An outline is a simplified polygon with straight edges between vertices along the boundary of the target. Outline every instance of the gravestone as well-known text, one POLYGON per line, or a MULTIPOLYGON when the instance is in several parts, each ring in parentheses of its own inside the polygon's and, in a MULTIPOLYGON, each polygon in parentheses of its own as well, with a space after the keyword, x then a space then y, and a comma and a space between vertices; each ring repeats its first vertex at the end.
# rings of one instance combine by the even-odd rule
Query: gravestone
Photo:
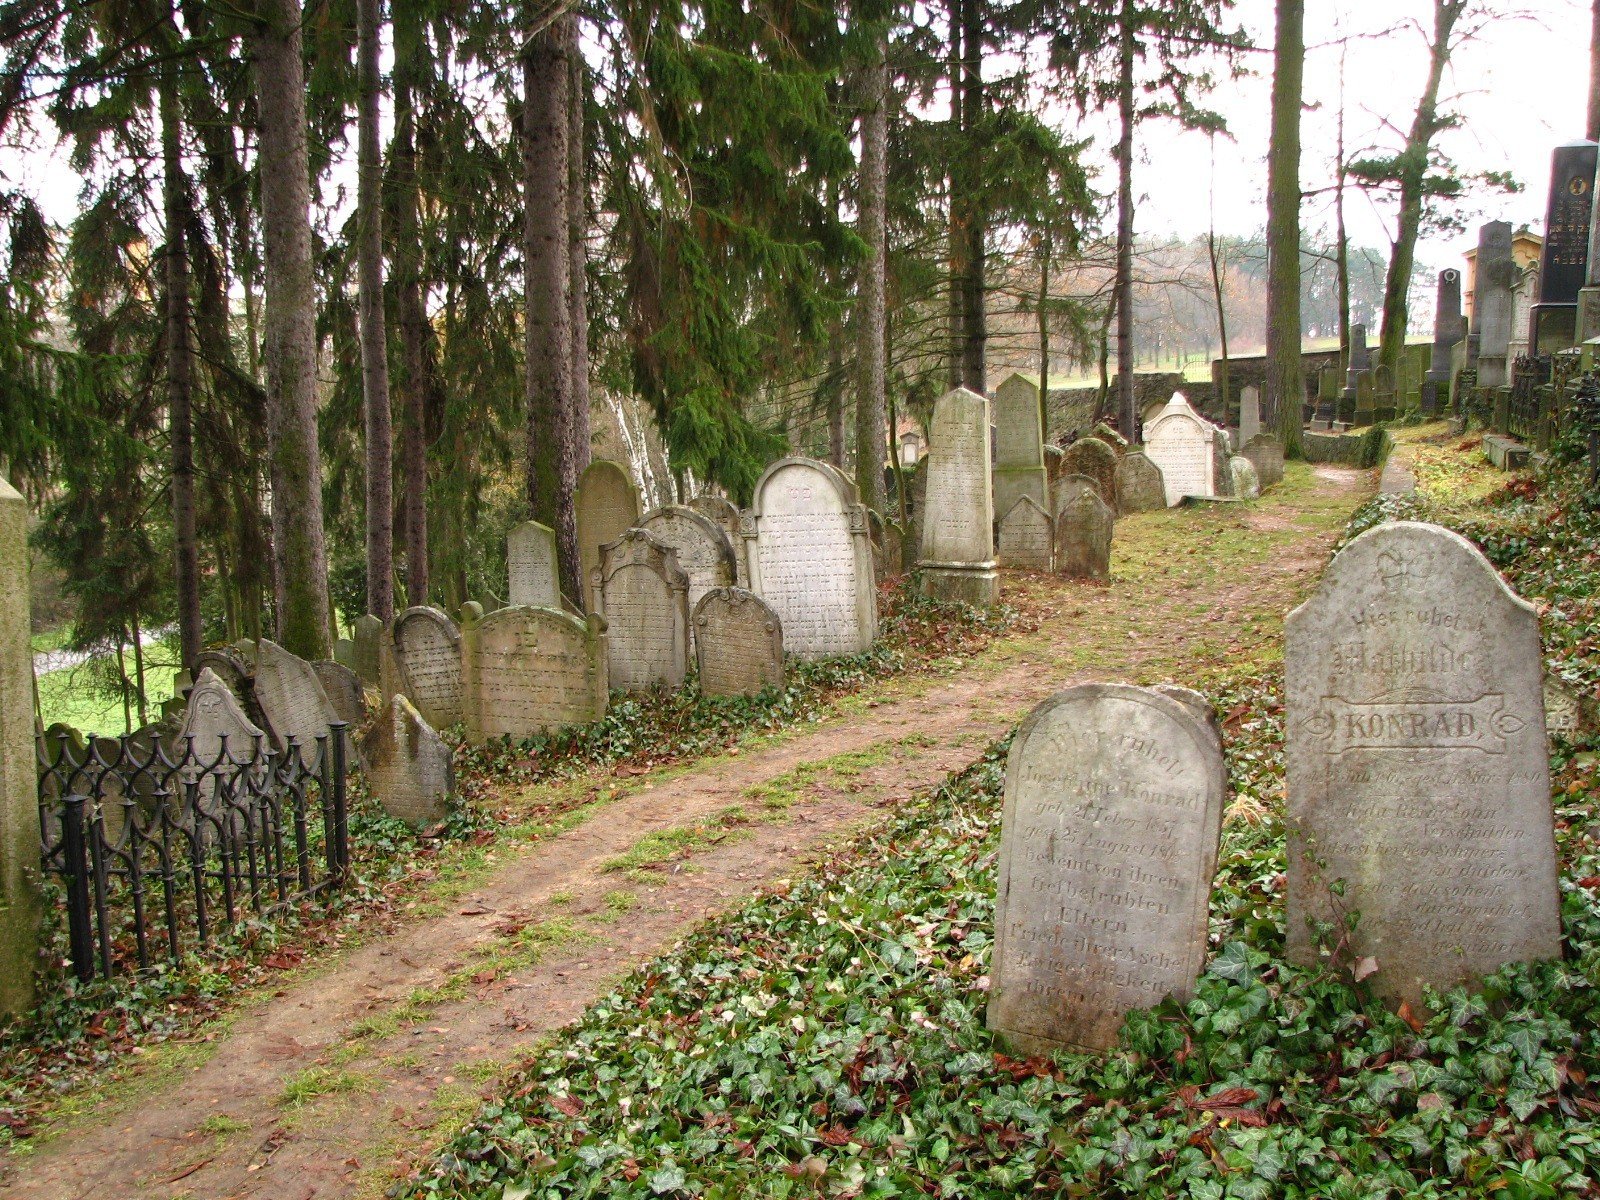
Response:
POLYGON ((593 583, 595 609, 606 621, 608 655, 607 666, 610 686, 625 691, 645 690, 660 684, 673 689, 681 686, 687 673, 689 646, 688 575, 678 566, 674 549, 653 534, 640 529, 631 529, 601 549, 601 563, 593 583))
POLYGON ((803 458, 786 458, 769 465, 756 486, 751 507, 741 522, 751 589, 778 613, 788 653, 804 659, 859 654, 870 648, 877 635, 876 592, 866 509, 850 499, 851 491, 837 471, 823 463, 803 458))
POLYGON ((1106 443, 1119 458, 1133 447, 1115 428, 1103 420, 1096 423, 1090 432, 1089 436, 1106 443))
POLYGON ((33 1005, 41 900, 35 881, 39 860, 39 813, 34 743, 33 680, 29 592, 28 505, 6 479, 0 477, 0 1012, 21 1013, 33 1005))
POLYGON ((1095 481, 1087 476, 1079 474, 1066 474, 1056 479, 1052 489, 1052 514, 1059 511, 1062 506, 1075 500, 1081 493, 1088 492, 1100 496, 1099 489, 1095 481))
POLYGON ((1240 454, 1251 462, 1256 471, 1260 486, 1263 490, 1282 481, 1284 470, 1284 458, 1282 445, 1274 435, 1269 433, 1259 433, 1241 447, 1240 454))
POLYGON ((1002 515, 1010 511, 1019 498, 1030 495, 1041 508, 1047 503, 1048 482, 1044 456, 1038 387, 1018 373, 1006 379, 995 392, 992 404, 995 433, 995 454, 993 474, 993 512, 1002 515))
POLYGON ((360 740, 360 754, 370 792, 388 815, 421 828, 435 824, 446 816, 448 799, 454 792, 452 750, 403 695, 393 696, 371 729, 360 740))
POLYGON ((1232 476, 1229 464, 1232 453, 1231 445, 1226 430, 1207 422, 1210 427, 1213 444, 1213 496, 1233 496, 1232 483, 1232 476))
POLYGON ((688 506, 667 505, 655 510, 640 520, 637 527, 645 530, 658 538, 675 552, 677 565, 688 577, 688 604, 691 612, 705 594, 713 588, 734 586, 737 580, 736 555, 733 543, 720 525, 688 506))
POLYGON ((766 602, 748 590, 735 587, 720 587, 706 592, 694 608, 695 646, 701 693, 712 696, 753 695, 769 687, 782 688, 784 681, 782 628, 778 615, 766 602))
POLYGON ((908 537, 906 530, 899 522, 891 519, 884 521, 883 548, 884 569, 887 575, 898 576, 905 573, 905 554, 908 537))
POLYGON ((333 650, 333 661, 354 670, 354 644, 351 639, 342 637, 335 640, 333 650))
POLYGON ((606 713, 608 698, 604 620, 593 613, 586 620, 560 610, 535 607, 507 607, 484 616, 479 605, 467 605, 463 613, 462 642, 463 707, 468 737, 475 745, 502 735, 518 740, 563 727, 596 721, 606 713))
POLYGON ((1048 571, 1052 565, 1054 530, 1052 518, 1031 496, 1022 496, 1000 520, 998 539, 998 561, 1003 567, 1048 571))
POLYGON ((919 558, 922 591, 933 598, 982 606, 996 603, 1000 592, 994 556, 989 403, 985 398, 962 387, 946 394, 936 403, 931 426, 927 470, 928 479, 919 558))
POLYGON ((395 673, 394 688, 407 696, 430 726, 442 730, 463 719, 460 633, 455 623, 444 613, 433 607, 419 606, 407 609, 395 619, 391 641, 395 673))
POLYGON ((689 507, 719 525, 727 535, 735 554, 736 584, 741 587, 746 586, 747 574, 744 562, 743 543, 740 530, 741 520, 739 509, 730 501, 721 496, 703 495, 689 500, 689 507))
POLYGON ((203 651, 196 655, 191 674, 196 678, 205 670, 210 670, 232 693, 249 721, 255 726, 265 730, 270 730, 270 723, 262 712, 254 688, 254 660, 247 661, 237 647, 203 651))
POLYGON ((1342 382, 1338 370, 1332 367, 1326 367, 1319 371, 1317 377, 1317 402, 1315 412, 1315 422, 1324 429, 1331 428, 1332 424, 1338 416, 1342 382))
POLYGON ((1185 1003, 1205 962, 1210 887, 1216 864, 1227 779, 1215 724, 1182 698, 1152 689, 1119 684, 1084 684, 1059 693, 1034 708, 1014 738, 1007 762, 987 1026, 1028 1055, 1067 1047, 1096 1051, 1112 1049, 1127 1012, 1157 1005, 1168 996, 1185 1003))
POLYGON ((1102 501, 1115 512, 1115 481, 1117 461, 1117 454, 1108 444, 1096 437, 1084 435, 1063 451, 1062 474, 1082 476, 1091 480, 1102 501))
POLYGON ((1551 735, 1570 739, 1585 731, 1583 703, 1579 693, 1566 681, 1555 675, 1546 675, 1543 688, 1543 698, 1546 728, 1551 735))
POLYGON ((1124 514, 1164 509, 1167 505, 1164 483, 1161 471, 1142 450, 1130 450, 1118 460, 1115 478, 1116 512, 1124 514))
POLYGON ((1215 495, 1216 449, 1212 426, 1196 413, 1181 393, 1177 392, 1145 430, 1145 454, 1161 470, 1167 506, 1176 505, 1186 495, 1209 498, 1215 495))
POLYGON ((1285 640, 1288 836, 1287 926, 1291 956, 1308 965, 1319 957, 1307 919, 1343 925, 1342 913, 1360 913, 1350 944, 1356 959, 1373 958, 1377 969, 1370 982, 1384 999, 1421 1005, 1423 988, 1471 985, 1504 963, 1560 956, 1560 930, 1543 701, 1543 667, 1536 610, 1515 595, 1471 542, 1436 525, 1389 522, 1361 534, 1334 557, 1315 593, 1287 618, 1285 640))
POLYGON ((246 658, 253 668, 253 693, 266 723, 265 727, 280 750, 292 739, 298 748, 302 763, 309 769, 314 766, 319 750, 317 738, 327 736, 330 722, 338 719, 313 665, 265 638, 245 649, 246 658))
POLYGON ((1054 569, 1057 574, 1071 578, 1103 580, 1108 578, 1114 525, 1113 511, 1094 492, 1085 490, 1059 508, 1054 519, 1054 569))
POLYGON ((190 692, 184 718, 179 728, 177 744, 180 753, 187 752, 191 767, 205 768, 217 763, 225 776, 227 764, 248 764, 258 760, 268 741, 267 734, 250 720, 230 687, 210 667, 204 667, 190 692))
MULTIPOLYGON (((600 547, 613 541, 637 523, 640 513, 638 492, 626 468, 612 460, 594 459, 582 473, 578 482, 575 503, 576 536, 580 561, 582 588, 589 589, 600 563, 600 547)), ((579 600, 586 603, 589 599, 586 595, 579 600)))
POLYGON ((351 737, 367 722, 363 686, 360 679, 352 669, 338 662, 319 661, 311 664, 322 686, 334 716, 348 725, 347 737, 351 737))
POLYGON ((1510 384, 1508 356, 1513 324, 1513 291, 1519 272, 1513 257, 1513 232, 1510 222, 1494 221, 1481 225, 1474 265, 1473 336, 1477 346, 1475 363, 1478 387, 1497 388, 1510 384))
POLYGON ((1239 455, 1228 458, 1230 481, 1229 494, 1238 500, 1251 500, 1259 498, 1261 487, 1258 475, 1252 462, 1249 458, 1239 455))
POLYGON ((529 520, 512 527, 507 536, 508 598, 511 606, 530 605, 561 608, 560 585, 555 531, 548 526, 529 520))
POLYGON ((379 618, 371 614, 363 614, 354 622, 353 653, 352 666, 365 687, 382 687, 381 661, 384 626, 379 618))
POLYGON ((1260 407, 1260 393, 1257 387, 1250 385, 1242 389, 1240 396, 1240 411, 1238 429, 1238 444, 1242 446, 1257 435, 1261 430, 1260 407))

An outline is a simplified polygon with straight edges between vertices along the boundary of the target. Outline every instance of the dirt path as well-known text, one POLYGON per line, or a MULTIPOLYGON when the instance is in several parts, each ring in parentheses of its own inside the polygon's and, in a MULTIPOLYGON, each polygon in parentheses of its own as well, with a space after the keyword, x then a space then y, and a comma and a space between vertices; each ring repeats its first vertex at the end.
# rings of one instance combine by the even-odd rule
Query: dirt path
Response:
POLYGON ((1048 618, 1038 633, 1011 638, 944 674, 895 681, 842 703, 839 714, 807 730, 650 778, 619 798, 594 801, 586 818, 561 836, 501 855, 491 875, 437 916, 412 920, 257 1002, 210 1034, 212 1051, 170 1078, 144 1080, 123 1099, 0 1164, 0 1198, 265 1197, 282 1200, 378 1195, 472 1111, 534 1043, 579 1015, 621 975, 669 946, 695 923, 798 871, 854 826, 963 766, 1038 700, 1077 678, 1193 679, 1204 670, 1275 656, 1283 615, 1314 580, 1345 517, 1374 487, 1370 472, 1295 468, 1283 487, 1260 503, 1146 514, 1119 522, 1113 584, 1096 588, 1033 575, 1006 580, 1010 595, 1048 618))

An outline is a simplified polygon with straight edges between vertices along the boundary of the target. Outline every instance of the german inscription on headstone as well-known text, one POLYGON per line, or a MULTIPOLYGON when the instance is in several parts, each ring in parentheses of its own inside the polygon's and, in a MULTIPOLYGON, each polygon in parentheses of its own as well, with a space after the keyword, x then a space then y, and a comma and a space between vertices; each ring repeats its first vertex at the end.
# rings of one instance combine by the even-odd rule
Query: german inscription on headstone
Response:
POLYGON ((721 587, 706 592, 694 609, 695 645, 701 692, 711 696, 753 695, 769 687, 782 688, 784 680, 782 628, 778 614, 763 600, 750 591, 735 587, 721 587))
POLYGON ((1054 531, 1052 517, 1030 496, 1021 496, 1000 520, 998 542, 998 561, 1004 567, 1046 571, 1051 568, 1054 531))
POLYGON ((520 739, 553 729, 598 720, 606 711, 608 697, 604 621, 594 614, 586 620, 552 609, 536 607, 509 607, 483 617, 473 611, 462 629, 462 674, 468 736, 475 744, 500 735, 520 739))
POLYGON ((1000 591, 994 557, 989 404, 985 398, 962 387, 941 396, 934 408, 927 465, 927 488, 919 558, 923 592, 935 598, 985 606, 996 602, 1000 591))
POLYGON ((408 696, 426 721, 436 729, 447 728, 463 719, 460 634, 455 622, 437 608, 418 606, 406 610, 397 617, 393 627, 392 646, 399 690, 408 696))
POLYGON ((675 551, 652 533, 633 528, 601 549, 601 562, 594 585, 595 606, 607 622, 608 670, 610 686, 626 691, 643 690, 661 683, 672 689, 681 686, 687 672, 689 646, 687 598, 690 580, 677 563, 675 551))
POLYGON ((507 560, 510 604, 514 606, 533 605, 560 609, 561 603, 555 530, 532 520, 513 526, 507 537, 507 560))

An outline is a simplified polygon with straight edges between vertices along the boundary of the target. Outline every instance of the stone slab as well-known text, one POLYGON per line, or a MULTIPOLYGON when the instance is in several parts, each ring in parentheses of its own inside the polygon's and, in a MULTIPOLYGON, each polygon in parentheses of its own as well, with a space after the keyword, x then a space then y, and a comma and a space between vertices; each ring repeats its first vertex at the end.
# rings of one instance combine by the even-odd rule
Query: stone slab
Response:
POLYGON ((1050 515, 1030 496, 1024 496, 999 520, 998 561, 1002 567, 1049 571, 1053 560, 1054 523, 1050 515))
POLYGON ((989 402, 983 396, 959 387, 941 397, 936 404, 931 425, 919 563, 923 592, 937 599, 956 600, 979 605, 993 603, 998 597, 998 578, 995 572, 989 402))
POLYGON ((512 527, 507 536, 508 599, 511 605, 562 608, 555 530, 531 519, 512 527))
POLYGON ((689 647, 688 575, 679 567, 674 549, 652 533, 635 528, 603 547, 594 590, 595 609, 605 618, 607 637, 607 669, 611 688, 639 692, 657 686, 680 688, 687 674, 689 647))
POLYGON ((783 640, 780 618, 774 609, 754 593, 737 587, 721 587, 705 592, 692 613, 696 632, 695 649, 701 693, 712 696, 753 695, 767 689, 784 687, 783 640))
POLYGON ((426 606, 408 608, 395 619, 390 640, 396 678, 392 685, 409 698, 427 723, 436 729, 446 728, 463 720, 460 632, 455 622, 438 609, 426 606))
POLYGON ((675 552, 677 565, 688 577, 688 603, 691 613, 705 594, 713 589, 734 586, 737 581, 736 553, 733 543, 721 525, 688 506, 668 505, 654 510, 639 520, 637 527, 652 533, 675 552))
POLYGON ((586 620, 559 610, 533 607, 505 607, 486 616, 469 610, 462 632, 462 676, 467 737, 477 744, 498 736, 519 740, 564 727, 598 720, 608 709, 608 682, 603 618, 593 614, 586 620))
MULTIPOLYGON (((612 460, 594 459, 579 477, 575 498, 575 521, 582 585, 587 590, 600 563, 600 547, 613 541, 637 522, 641 512, 638 492, 626 467, 612 460)), ((580 599, 586 604, 590 597, 586 595, 580 599)))
POLYGON ((1161 471, 1142 451, 1131 449, 1118 460, 1115 476, 1116 509, 1121 514, 1158 510, 1167 507, 1165 488, 1161 471))
POLYGON ((1145 453, 1161 469, 1168 507, 1174 506, 1185 496, 1209 497, 1218 494, 1216 486, 1216 447, 1212 426, 1194 411, 1180 392, 1174 396, 1145 428, 1145 453))
POLYGON ((1111 550, 1114 530, 1114 517, 1112 511, 1094 491, 1084 490, 1060 507, 1055 515, 1054 569, 1057 574, 1070 578, 1100 580, 1109 579, 1111 550))
POLYGON ((434 825, 446 816, 448 800, 455 791, 451 749, 403 695, 395 695, 360 742, 360 752, 369 789, 388 815, 420 827, 434 825))

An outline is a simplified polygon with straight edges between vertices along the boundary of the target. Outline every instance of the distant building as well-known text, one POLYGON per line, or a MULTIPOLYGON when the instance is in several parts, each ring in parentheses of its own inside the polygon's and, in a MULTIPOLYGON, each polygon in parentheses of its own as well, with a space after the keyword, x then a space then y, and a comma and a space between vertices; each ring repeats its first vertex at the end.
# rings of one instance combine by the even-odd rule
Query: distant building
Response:
MULTIPOLYGON (((1520 229, 1513 234, 1512 247, 1513 261, 1519 272, 1519 283, 1516 290, 1520 292, 1524 289, 1520 280, 1528 278, 1531 270, 1533 283, 1526 292, 1525 305, 1531 305, 1533 294, 1532 289, 1536 284, 1544 237, 1527 229, 1520 229)), ((1466 251, 1463 284, 1463 311, 1471 323, 1474 312, 1473 303, 1475 276, 1476 246, 1466 251)), ((1514 317, 1513 336, 1522 340, 1526 346, 1527 307, 1513 310, 1521 315, 1514 317)))

